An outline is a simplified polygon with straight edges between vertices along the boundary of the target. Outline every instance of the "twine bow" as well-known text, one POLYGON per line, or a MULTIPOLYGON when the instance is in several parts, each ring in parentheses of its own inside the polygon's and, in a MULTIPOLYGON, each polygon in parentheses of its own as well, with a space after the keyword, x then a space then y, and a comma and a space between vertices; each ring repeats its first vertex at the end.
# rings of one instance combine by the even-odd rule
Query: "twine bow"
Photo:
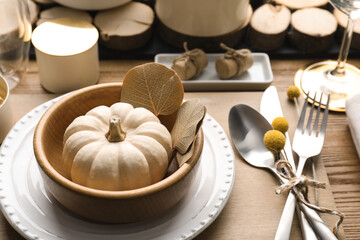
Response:
POLYGON ((326 188, 326 183, 320 182, 305 176, 304 175, 299 177, 295 174, 289 162, 285 160, 279 160, 276 164, 276 168, 280 175, 284 178, 288 180, 288 182, 283 184, 276 189, 276 194, 280 194, 287 191, 291 189, 293 190, 297 197, 303 204, 312 209, 318 212, 330 214, 339 216, 339 220, 335 224, 333 229, 333 233, 337 235, 339 226, 343 222, 344 216, 341 212, 331 209, 317 206, 306 201, 308 189, 308 186, 312 186, 318 188, 326 188), (286 174, 284 174, 282 170, 285 170, 286 174), (304 195, 299 193, 304 192, 304 195))
POLYGON ((190 51, 188 48, 187 42, 184 42, 183 46, 185 51, 182 55, 178 57, 173 60, 173 64, 175 64, 179 61, 190 62, 194 65, 196 69, 196 73, 195 76, 199 75, 202 69, 201 68, 198 61, 196 61, 196 60, 201 53, 200 51, 201 50, 196 48, 190 51))
POLYGON ((251 66, 253 62, 249 62, 254 60, 251 60, 253 59, 248 57, 250 54, 251 56, 251 51, 248 49, 244 49, 236 50, 227 46, 223 43, 220 43, 220 47, 227 51, 224 55, 224 58, 227 59, 232 59, 236 62, 237 66, 237 74, 239 74, 247 70, 247 66, 249 65, 251 66))

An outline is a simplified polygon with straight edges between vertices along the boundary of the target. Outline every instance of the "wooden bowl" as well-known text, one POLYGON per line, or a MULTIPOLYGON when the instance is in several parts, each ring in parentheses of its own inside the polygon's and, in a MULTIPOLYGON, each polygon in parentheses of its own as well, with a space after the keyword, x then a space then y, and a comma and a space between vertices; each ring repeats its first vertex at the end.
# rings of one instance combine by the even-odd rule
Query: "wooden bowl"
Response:
POLYGON ((66 95, 48 109, 39 122, 36 128, 34 136, 34 151, 46 189, 54 196, 54 198, 64 206, 77 214, 89 219, 96 221, 112 223, 125 223, 139 221, 159 214, 171 208, 183 198, 193 181, 195 177, 199 160, 202 150, 204 138, 201 131, 196 139, 194 154, 191 159, 172 174, 161 181, 152 185, 139 189, 123 191, 108 191, 92 189, 72 182, 65 170, 62 159, 63 141, 63 135, 68 125, 77 117, 86 113, 91 109, 97 106, 102 105, 110 106, 114 103, 120 101, 121 88, 122 84, 118 83, 112 83, 110 84, 101 84, 84 88, 66 95))

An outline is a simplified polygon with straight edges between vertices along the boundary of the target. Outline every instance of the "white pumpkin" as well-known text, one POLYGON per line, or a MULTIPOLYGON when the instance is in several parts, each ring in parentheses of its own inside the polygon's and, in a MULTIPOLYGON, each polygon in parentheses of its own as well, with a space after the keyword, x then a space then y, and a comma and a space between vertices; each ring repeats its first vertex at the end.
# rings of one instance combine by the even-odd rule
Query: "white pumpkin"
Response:
POLYGON ((64 141, 63 156, 65 168, 73 182, 95 189, 108 190, 129 190, 144 187, 160 181, 166 173, 171 155, 172 155, 171 136, 167 129, 152 112, 144 108, 134 108, 129 103, 114 103, 110 108, 105 106, 100 106, 91 110, 83 116, 77 117, 67 128, 64 135, 64 141))

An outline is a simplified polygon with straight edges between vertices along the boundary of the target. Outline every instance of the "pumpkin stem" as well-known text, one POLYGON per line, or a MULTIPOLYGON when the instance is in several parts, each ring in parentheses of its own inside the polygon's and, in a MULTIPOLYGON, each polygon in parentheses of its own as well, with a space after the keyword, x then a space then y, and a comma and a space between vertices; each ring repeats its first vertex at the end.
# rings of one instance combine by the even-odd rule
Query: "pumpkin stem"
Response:
POLYGON ((120 142, 124 140, 126 136, 126 132, 121 128, 121 122, 120 118, 116 115, 113 115, 109 121, 109 130, 106 134, 105 136, 109 142, 120 142))

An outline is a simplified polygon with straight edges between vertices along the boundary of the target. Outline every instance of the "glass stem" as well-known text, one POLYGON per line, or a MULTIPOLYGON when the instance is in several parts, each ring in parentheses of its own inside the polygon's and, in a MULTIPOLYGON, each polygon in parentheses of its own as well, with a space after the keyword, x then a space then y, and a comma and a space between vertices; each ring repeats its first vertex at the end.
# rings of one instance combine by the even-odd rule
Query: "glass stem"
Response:
POLYGON ((337 62, 337 67, 333 70, 331 71, 331 75, 335 76, 340 77, 345 75, 345 66, 347 59, 349 50, 351 43, 352 36, 355 23, 354 19, 348 16, 348 20, 346 29, 345 29, 339 54, 337 62))

